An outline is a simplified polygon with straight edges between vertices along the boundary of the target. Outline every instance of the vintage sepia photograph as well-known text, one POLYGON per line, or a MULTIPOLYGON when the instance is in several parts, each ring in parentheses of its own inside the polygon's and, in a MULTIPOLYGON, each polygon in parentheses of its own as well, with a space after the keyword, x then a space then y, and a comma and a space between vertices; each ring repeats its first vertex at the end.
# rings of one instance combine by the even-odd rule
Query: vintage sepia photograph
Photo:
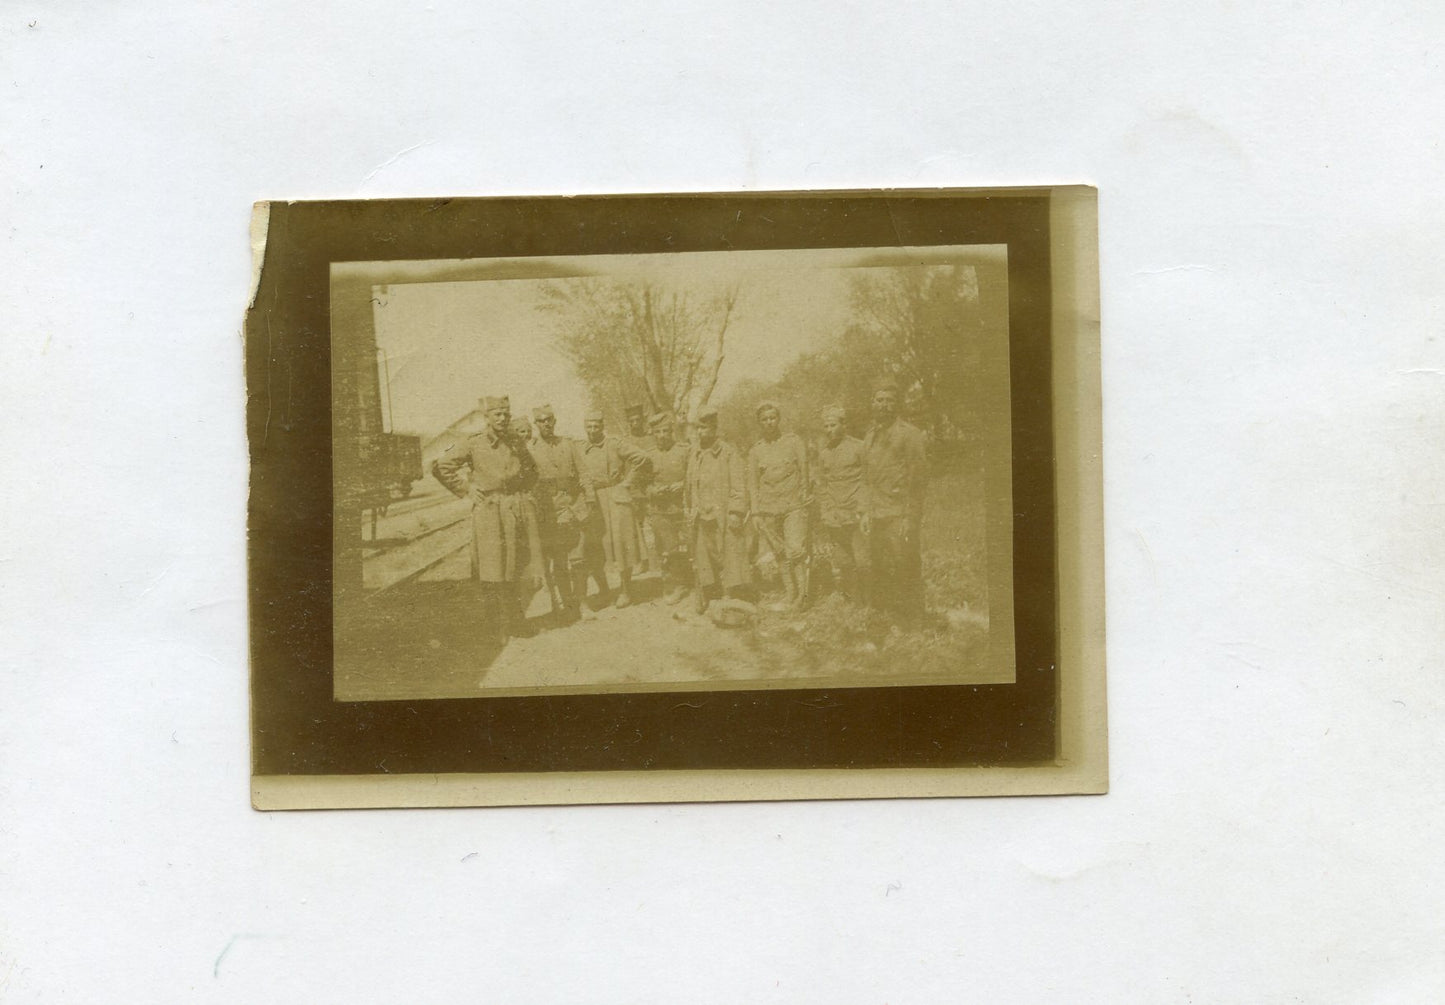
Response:
POLYGON ((331 266, 335 699, 358 701, 627 690, 1008 683, 1014 680, 1007 247, 987 246, 717 252, 435 262, 336 263, 331 266))
POLYGON ((257 284, 247 321, 251 494, 253 801, 259 809, 1092 792, 1106 789, 1095 194, 1091 188, 261 203, 252 222, 257 284))

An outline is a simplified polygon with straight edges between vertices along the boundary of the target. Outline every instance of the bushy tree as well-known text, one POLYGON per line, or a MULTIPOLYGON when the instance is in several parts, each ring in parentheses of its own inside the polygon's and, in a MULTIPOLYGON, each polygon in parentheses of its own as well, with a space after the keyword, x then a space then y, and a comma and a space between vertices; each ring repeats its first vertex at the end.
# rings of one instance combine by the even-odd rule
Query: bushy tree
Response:
POLYGON ((848 333, 856 344, 869 346, 869 354, 883 360, 886 371, 896 376, 904 391, 907 409, 914 421, 945 441, 977 428, 981 347, 989 325, 1006 322, 1006 306, 999 291, 987 299, 983 290, 1004 290, 1004 283, 980 282, 979 265, 938 264, 864 272, 852 280, 851 299, 855 320, 848 333))
POLYGON ((903 390, 902 413, 929 433, 936 457, 951 456, 981 429, 981 345, 990 325, 1007 325, 1006 285, 1001 262, 997 265, 945 264, 860 270, 851 281, 849 294, 853 320, 830 345, 795 359, 775 381, 747 380, 736 386, 719 407, 724 436, 743 446, 756 439, 755 407, 763 400, 775 400, 782 409, 785 425, 814 440, 821 432, 821 409, 837 403, 848 411, 850 432, 861 436, 869 424, 871 395, 880 377, 893 377, 903 390))
POLYGON ((667 411, 689 419, 713 394, 725 356, 726 335, 738 294, 736 285, 710 293, 674 289, 658 282, 592 277, 579 277, 550 282, 543 286, 541 307, 555 318, 554 338, 589 390, 594 403, 620 428, 622 406, 633 401, 643 403, 650 411, 667 411))

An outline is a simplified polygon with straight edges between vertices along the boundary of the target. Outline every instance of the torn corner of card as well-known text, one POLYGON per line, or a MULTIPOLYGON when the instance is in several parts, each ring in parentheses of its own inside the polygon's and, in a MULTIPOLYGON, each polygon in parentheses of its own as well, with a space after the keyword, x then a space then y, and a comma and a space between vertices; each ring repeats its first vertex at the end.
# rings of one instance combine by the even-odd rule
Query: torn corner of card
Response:
POLYGON ((269 224, 271 201, 257 201, 252 208, 250 231, 252 258, 251 278, 247 309, 253 309, 259 288, 269 224))

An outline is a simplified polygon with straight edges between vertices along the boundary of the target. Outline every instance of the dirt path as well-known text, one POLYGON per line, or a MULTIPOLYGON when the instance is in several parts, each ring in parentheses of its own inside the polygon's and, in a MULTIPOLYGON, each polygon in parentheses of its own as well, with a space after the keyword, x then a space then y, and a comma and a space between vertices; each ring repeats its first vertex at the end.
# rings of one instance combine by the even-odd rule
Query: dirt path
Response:
POLYGON ((672 683, 708 687, 730 680, 756 681, 778 670, 757 646, 750 628, 721 628, 692 612, 689 600, 675 607, 646 601, 622 610, 605 608, 592 620, 584 620, 528 638, 511 640, 477 682, 484 690, 571 687, 590 689, 600 686, 628 687, 672 683))
POLYGON ((762 612, 739 627, 722 627, 694 613, 690 597, 674 607, 654 600, 661 588, 655 576, 640 577, 633 585, 638 602, 624 609, 604 608, 588 619, 559 624, 551 615, 545 593, 537 593, 527 611, 536 636, 510 639, 500 646, 486 619, 483 595, 461 564, 446 581, 417 580, 377 594, 338 613, 334 668, 335 696, 344 701, 495 697, 547 694, 862 686, 908 683, 991 683, 1013 679, 1011 666, 1005 676, 988 668, 968 641, 986 637, 986 626, 966 625, 937 634, 892 632, 872 643, 856 630, 861 611, 825 600, 804 616, 762 612))

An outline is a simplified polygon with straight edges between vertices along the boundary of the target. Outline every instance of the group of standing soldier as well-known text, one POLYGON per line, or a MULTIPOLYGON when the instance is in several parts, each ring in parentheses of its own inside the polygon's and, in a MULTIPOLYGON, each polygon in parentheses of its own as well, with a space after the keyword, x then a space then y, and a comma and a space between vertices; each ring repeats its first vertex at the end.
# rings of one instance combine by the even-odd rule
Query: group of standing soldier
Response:
POLYGON ((494 621, 504 635, 533 635, 523 610, 536 589, 547 588, 554 613, 564 619, 596 617, 592 608, 630 606, 633 574, 650 562, 662 574, 664 602, 676 605, 691 592, 700 614, 718 596, 736 597, 752 588, 752 555, 761 543, 774 555, 784 593, 775 608, 800 610, 811 598, 814 555, 826 556, 834 588, 908 621, 922 612, 920 528, 926 473, 924 434, 898 415, 899 388, 885 381, 873 393, 871 426, 862 440, 848 435, 846 412, 831 406, 821 415, 824 435, 813 452, 797 433, 784 430, 781 408, 770 401, 756 407, 759 439, 744 453, 719 436, 717 409, 701 407, 690 443, 679 439, 673 416, 630 405, 626 435, 611 434, 597 410, 584 416, 584 440, 558 436, 551 406, 534 408, 531 422, 512 416, 508 397, 485 397, 486 429, 451 448, 431 469, 448 490, 471 501, 471 551, 474 576, 486 589, 494 621), (618 575, 615 595, 606 573, 609 563, 618 575), (589 580, 596 583, 596 597, 588 604, 589 580))

